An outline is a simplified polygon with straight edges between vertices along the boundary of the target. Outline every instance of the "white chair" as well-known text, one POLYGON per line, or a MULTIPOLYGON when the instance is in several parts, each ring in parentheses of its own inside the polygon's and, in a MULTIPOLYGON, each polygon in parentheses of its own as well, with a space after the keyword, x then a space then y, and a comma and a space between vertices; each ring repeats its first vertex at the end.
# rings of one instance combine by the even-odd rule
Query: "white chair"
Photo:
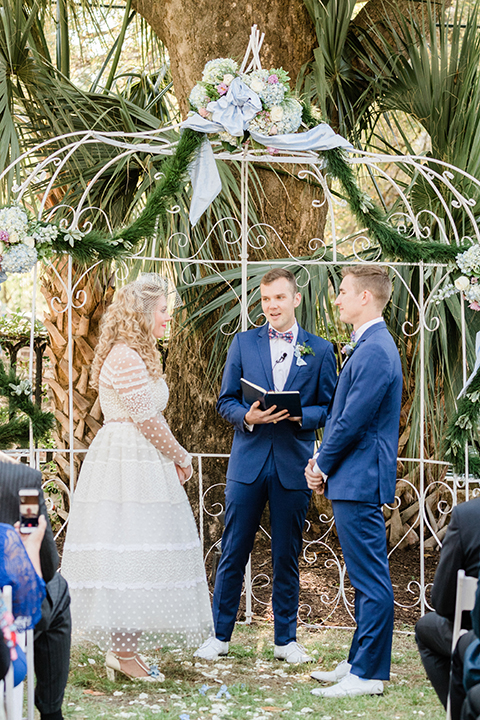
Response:
MULTIPOLYGON (((5 704, 6 720, 22 720, 23 714, 23 681, 14 689, 13 669, 11 666, 4 681, 0 683, 0 702, 5 704), (5 688, 1 688, 2 684, 5 688)), ((33 630, 27 630, 26 633, 19 633, 17 636, 18 645, 25 651, 27 663, 27 716, 28 720, 34 720, 34 667, 33 644, 33 630)), ((2 596, 5 602, 7 608, 11 613, 12 605, 12 590, 11 586, 4 586, 2 590, 2 596)))
MULTIPOLYGON (((458 641, 459 637, 467 631, 461 629, 462 615, 463 611, 473 611, 478 582, 477 578, 466 575, 464 569, 459 569, 457 575, 457 581, 455 609, 452 638, 452 655, 458 641)), ((446 720, 451 720, 450 695, 447 701, 447 709, 446 720)))

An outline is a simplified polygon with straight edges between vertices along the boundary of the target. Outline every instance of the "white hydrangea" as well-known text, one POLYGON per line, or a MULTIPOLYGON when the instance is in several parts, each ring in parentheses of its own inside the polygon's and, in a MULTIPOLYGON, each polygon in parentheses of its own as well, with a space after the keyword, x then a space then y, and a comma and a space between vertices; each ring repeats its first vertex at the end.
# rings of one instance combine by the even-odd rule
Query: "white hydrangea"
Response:
POLYGON ((276 123, 278 129, 278 133, 281 134, 295 133, 301 125, 302 117, 302 105, 294 98, 286 98, 280 105, 283 109, 283 116, 281 120, 276 123))
POLYGON ((457 255, 456 258, 457 265, 464 274, 469 276, 474 275, 480 275, 480 245, 473 245, 464 252, 457 255))
POLYGON ((27 213, 18 206, 0 208, 0 231, 8 232, 9 238, 9 242, 19 242, 27 234, 28 224, 28 218, 27 213))
POLYGON ((196 109, 205 108, 210 101, 210 99, 203 85, 197 83, 192 90, 189 97, 190 104, 196 109))
POLYGON ((202 76, 202 80, 207 83, 216 85, 223 81, 224 75, 231 75, 235 76, 237 74, 238 64, 237 62, 229 58, 217 58, 206 63, 202 76))
POLYGON ((6 251, 4 252, 2 262, 2 270, 7 273, 26 273, 34 266, 37 261, 37 253, 34 248, 30 248, 23 243, 19 243, 12 246, 6 251))

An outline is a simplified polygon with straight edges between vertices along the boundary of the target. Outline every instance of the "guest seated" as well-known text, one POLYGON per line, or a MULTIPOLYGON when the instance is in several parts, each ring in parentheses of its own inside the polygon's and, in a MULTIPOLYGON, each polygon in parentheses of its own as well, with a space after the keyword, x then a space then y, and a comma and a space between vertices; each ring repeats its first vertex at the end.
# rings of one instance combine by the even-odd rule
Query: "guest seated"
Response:
MULTIPOLYGON (((479 569, 480 547, 480 498, 476 498, 454 507, 451 519, 443 544, 431 594, 431 601, 435 611, 422 617, 416 624, 415 635, 422 662, 428 677, 444 707, 447 703, 451 661, 451 650, 456 591, 457 573, 459 569, 464 569, 467 575, 477 577, 479 569)), ((469 617, 465 612, 462 625, 467 630, 472 626, 469 617)))
POLYGON ((46 595, 41 608, 41 618, 35 627, 34 636, 34 658, 36 679, 35 704, 40 713, 41 720, 63 720, 61 708, 69 670, 70 641, 71 633, 70 598, 67 583, 57 571, 59 560, 49 520, 41 487, 42 477, 40 472, 13 460, 7 455, 0 452, 0 521, 12 525, 19 519, 19 490, 23 488, 34 488, 39 490, 40 514, 46 519, 46 530, 40 549, 40 566, 46 586, 46 595))

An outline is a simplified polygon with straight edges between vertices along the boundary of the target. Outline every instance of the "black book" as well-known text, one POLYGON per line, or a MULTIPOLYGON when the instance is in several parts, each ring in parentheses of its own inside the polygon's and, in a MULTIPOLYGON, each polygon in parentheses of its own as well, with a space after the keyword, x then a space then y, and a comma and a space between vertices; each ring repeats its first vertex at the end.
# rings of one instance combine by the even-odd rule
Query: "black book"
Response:
POLYGON ((299 391, 268 391, 261 387, 241 377, 241 385, 245 401, 250 405, 257 401, 260 401, 260 409, 265 410, 276 404, 276 412, 283 410, 288 410, 290 417, 302 417, 302 409, 299 391))

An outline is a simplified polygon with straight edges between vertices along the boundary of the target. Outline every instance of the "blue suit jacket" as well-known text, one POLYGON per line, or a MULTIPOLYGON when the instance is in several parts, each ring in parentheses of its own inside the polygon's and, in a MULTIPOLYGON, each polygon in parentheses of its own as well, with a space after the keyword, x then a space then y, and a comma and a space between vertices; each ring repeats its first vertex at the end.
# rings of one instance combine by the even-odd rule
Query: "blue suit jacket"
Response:
POLYGON ((383 504, 394 500, 396 477, 396 461, 398 450, 398 437, 402 390, 402 370, 398 351, 385 323, 381 322, 372 326, 365 331, 340 373, 333 399, 328 411, 323 440, 317 459, 318 466, 328 477, 325 494, 331 500, 347 500, 383 504))
POLYGON ((272 448, 280 481, 286 489, 307 489, 303 471, 313 452, 316 429, 324 425, 328 405, 334 389, 336 377, 336 364, 332 345, 327 341, 309 333, 299 327, 297 342, 301 344, 307 343, 316 355, 305 355, 306 366, 297 366, 294 356, 284 390, 299 390, 303 412, 302 427, 297 423, 286 420, 273 424, 255 425, 252 432, 244 429, 244 417, 250 406, 244 401, 240 383, 242 377, 269 390, 274 390, 268 330, 266 326, 235 335, 229 350, 217 406, 218 413, 236 428, 227 473, 227 479, 245 483, 255 482, 272 448))

